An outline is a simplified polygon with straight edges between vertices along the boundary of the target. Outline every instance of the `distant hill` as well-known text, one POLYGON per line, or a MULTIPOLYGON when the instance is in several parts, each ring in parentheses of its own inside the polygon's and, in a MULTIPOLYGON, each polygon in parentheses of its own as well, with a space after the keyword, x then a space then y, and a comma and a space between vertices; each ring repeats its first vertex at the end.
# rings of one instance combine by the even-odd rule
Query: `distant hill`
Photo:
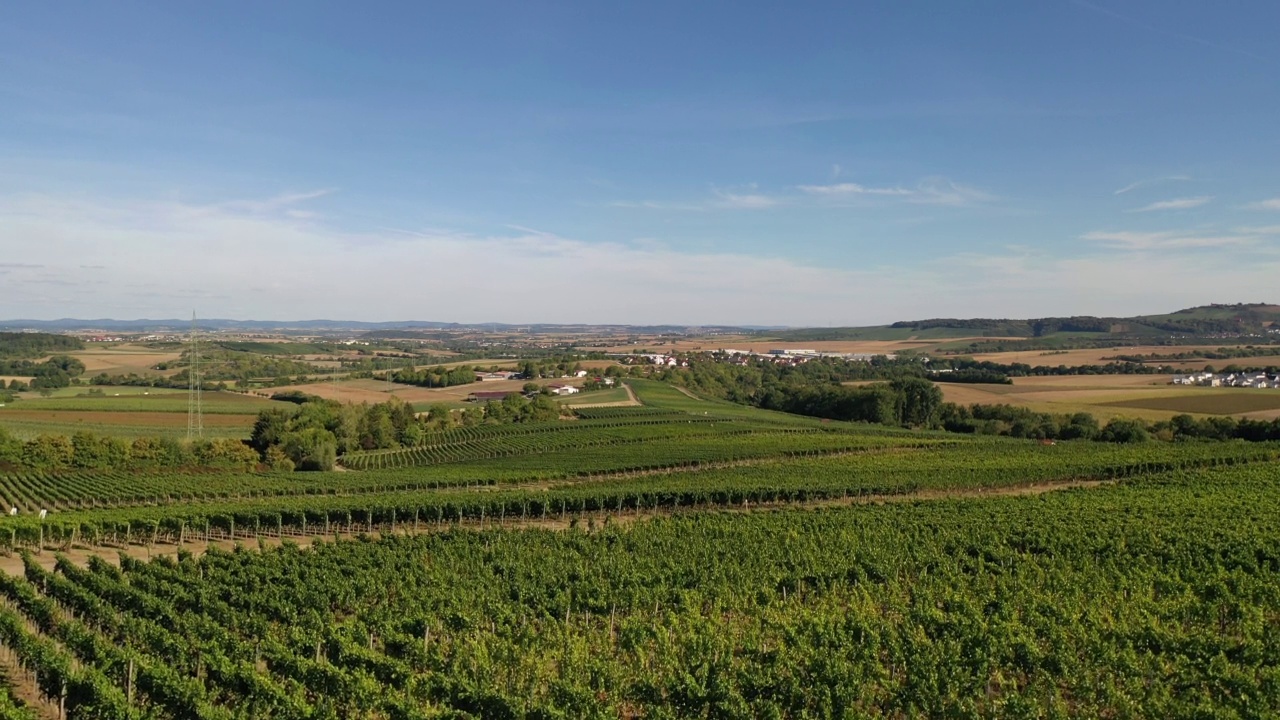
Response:
MULTIPOLYGON (((415 332, 438 330, 469 330, 495 332, 517 332, 539 334, 559 333, 612 332, 652 335, 663 334, 705 334, 759 331, 762 327, 656 325, 636 326, 608 324, 545 324, 463 323, 413 320, 407 321, 372 322, 322 319, 289 321, 200 318, 196 323, 200 330, 243 331, 297 331, 321 333, 350 332, 368 333, 380 337, 413 337, 415 332)), ((170 319, 144 319, 132 320, 63 318, 54 320, 17 319, 0 321, 0 330, 55 332, 90 331, 121 332, 186 332, 191 328, 192 320, 170 319)))
POLYGON ((1115 344, 1143 341, 1176 343, 1186 341, 1238 338, 1280 341, 1280 305, 1258 304, 1216 304, 1185 309, 1170 314, 1129 317, 1104 317, 1084 316, 1020 319, 962 318, 939 318, 897 322, 883 326, 840 328, 810 328, 767 333, 769 337, 789 341, 848 340, 945 340, 949 338, 975 337, 992 338, 989 344, 997 344, 996 339, 1012 339, 1025 346, 1047 346, 1088 342, 1115 344))

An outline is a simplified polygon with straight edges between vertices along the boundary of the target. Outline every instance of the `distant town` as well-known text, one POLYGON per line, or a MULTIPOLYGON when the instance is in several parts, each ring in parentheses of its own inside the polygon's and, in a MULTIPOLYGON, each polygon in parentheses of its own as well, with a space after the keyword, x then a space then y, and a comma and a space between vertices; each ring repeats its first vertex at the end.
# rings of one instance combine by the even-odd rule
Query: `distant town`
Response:
POLYGON ((1186 375, 1175 376, 1171 382, 1175 385, 1184 385, 1214 387, 1236 387, 1260 389, 1275 389, 1280 388, 1280 374, 1274 375, 1269 375, 1264 372, 1249 372, 1217 373, 1205 371, 1186 375))

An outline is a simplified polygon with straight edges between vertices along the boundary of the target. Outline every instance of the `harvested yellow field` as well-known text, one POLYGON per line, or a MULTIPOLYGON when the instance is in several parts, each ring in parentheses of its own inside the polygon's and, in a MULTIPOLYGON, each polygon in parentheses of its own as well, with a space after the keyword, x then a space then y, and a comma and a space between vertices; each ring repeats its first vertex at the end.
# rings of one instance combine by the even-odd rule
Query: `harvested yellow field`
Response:
POLYGON ((109 348, 93 348, 66 353, 84 363, 87 376, 105 372, 109 374, 162 374, 167 375, 175 373, 177 369, 161 373, 152 369, 156 365, 162 362, 172 362, 180 359, 180 351, 160 351, 132 346, 122 346, 109 348))
POLYGON ((1280 408, 1269 408, 1272 403, 1280 405, 1280 392, 1239 388, 1203 388, 1170 385, 1171 375, 1114 375, 1108 376, 1015 377, 1013 385, 938 383, 945 399, 959 404, 1007 404, 1020 406, 1040 412, 1061 413, 1089 412, 1103 419, 1122 416, 1156 420, 1167 419, 1178 414, 1208 415, 1217 414, 1264 419, 1280 416, 1280 408))

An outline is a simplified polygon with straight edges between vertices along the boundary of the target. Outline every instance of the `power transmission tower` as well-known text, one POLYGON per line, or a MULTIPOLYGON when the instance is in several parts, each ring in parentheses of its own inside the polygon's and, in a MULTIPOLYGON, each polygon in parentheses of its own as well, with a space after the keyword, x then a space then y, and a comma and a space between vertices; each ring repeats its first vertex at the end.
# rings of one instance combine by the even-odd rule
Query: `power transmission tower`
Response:
POLYGON ((193 310, 190 337, 189 364, 188 368, 189 382, 188 422, 187 435, 188 440, 201 437, 203 432, 202 419, 202 401, 201 397, 202 387, 199 363, 199 350, 196 321, 196 317, 193 310))

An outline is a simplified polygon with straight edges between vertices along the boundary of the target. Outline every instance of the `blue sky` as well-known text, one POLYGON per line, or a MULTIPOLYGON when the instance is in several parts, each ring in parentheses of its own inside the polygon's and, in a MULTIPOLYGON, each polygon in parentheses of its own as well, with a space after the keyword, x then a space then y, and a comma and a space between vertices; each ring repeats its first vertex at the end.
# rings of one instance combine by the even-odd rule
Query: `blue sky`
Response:
POLYGON ((868 324, 923 317, 1157 313, 1206 302, 1275 301, 1280 269, 1279 4, 1064 0, 1051 2, 633 3, 31 3, 5 9, 0 33, 0 317, 202 316, 541 322, 868 324))

